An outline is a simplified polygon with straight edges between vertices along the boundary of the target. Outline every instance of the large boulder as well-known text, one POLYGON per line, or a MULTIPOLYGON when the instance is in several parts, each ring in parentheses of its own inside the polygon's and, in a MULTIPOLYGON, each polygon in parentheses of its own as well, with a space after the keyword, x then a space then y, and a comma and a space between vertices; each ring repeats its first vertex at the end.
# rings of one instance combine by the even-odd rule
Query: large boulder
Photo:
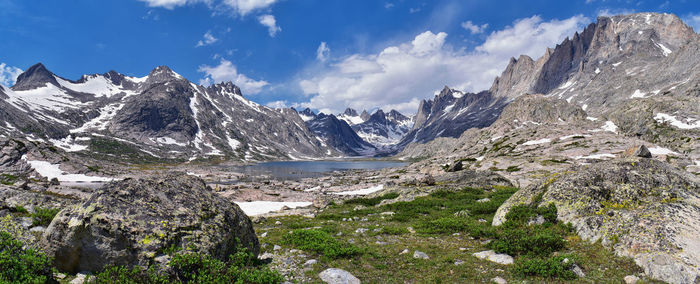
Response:
POLYGON ((241 245, 257 255, 259 251, 259 243, 250 220, 237 205, 218 196, 199 178, 179 173, 124 180, 111 183, 93 193, 89 199, 81 204, 61 211, 47 228, 42 245, 49 256, 53 257, 58 268, 67 272, 98 271, 109 265, 137 265, 146 266, 154 263, 154 259, 164 255, 169 248, 181 248, 210 255, 223 261, 241 245))
POLYGON ((654 159, 634 157, 575 167, 565 172, 551 177, 539 184, 518 191, 500 207, 493 220, 493 226, 502 224, 509 209, 516 205, 537 202, 541 206, 553 203, 558 208, 558 220, 571 223, 582 238, 593 242, 600 241, 605 245, 613 248, 618 255, 631 257, 651 277, 672 283, 693 283, 700 280, 700 201, 700 181, 691 174, 654 159))

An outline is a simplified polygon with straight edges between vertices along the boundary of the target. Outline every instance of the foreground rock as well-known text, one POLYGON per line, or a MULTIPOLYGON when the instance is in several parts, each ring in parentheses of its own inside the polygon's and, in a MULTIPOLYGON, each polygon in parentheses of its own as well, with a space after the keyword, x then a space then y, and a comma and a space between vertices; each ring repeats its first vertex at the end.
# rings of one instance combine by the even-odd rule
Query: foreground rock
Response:
POLYGON ((324 283, 333 284, 361 284, 360 280, 350 273, 344 270, 335 268, 329 268, 320 273, 319 276, 324 283))
POLYGON ((613 247, 618 255, 631 257, 650 277, 673 283, 693 283, 699 279, 700 251, 700 183, 696 177, 657 160, 642 158, 627 158, 573 168, 564 174, 552 176, 542 183, 519 191, 501 206, 493 220, 493 225, 499 225, 505 221, 505 215, 509 209, 518 204, 529 204, 541 197, 540 205, 554 203, 558 210, 558 219, 564 222, 571 222, 581 237, 592 242, 601 241, 604 245, 613 247))
POLYGON ((227 259, 228 255, 236 251, 239 242, 257 255, 260 247, 250 219, 242 212, 238 206, 219 197, 199 178, 183 174, 173 173, 139 179, 128 179, 118 182, 111 183, 98 190, 84 203, 60 212, 45 232, 42 245, 49 255, 54 258, 57 268, 68 272, 87 271, 98 271, 109 265, 148 265, 153 263, 154 259, 162 255, 164 250, 173 246, 208 254, 222 260, 227 259))

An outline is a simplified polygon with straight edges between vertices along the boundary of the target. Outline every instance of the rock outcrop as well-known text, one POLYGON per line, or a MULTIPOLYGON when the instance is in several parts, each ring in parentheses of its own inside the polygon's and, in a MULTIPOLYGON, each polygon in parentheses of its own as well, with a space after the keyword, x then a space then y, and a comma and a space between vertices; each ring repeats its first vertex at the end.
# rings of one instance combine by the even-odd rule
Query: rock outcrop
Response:
POLYGON ((502 224, 509 209, 516 205, 537 202, 541 205, 556 204, 559 221, 571 223, 582 238, 592 242, 601 241, 603 245, 612 247, 618 255, 631 257, 650 277, 673 283, 696 283, 700 269, 700 183, 696 177, 662 162, 653 159, 634 157, 575 167, 564 173, 552 176, 541 183, 518 191, 499 208, 493 220, 493 226, 502 224))
POLYGON ((93 193, 88 200, 77 206, 62 210, 54 219, 44 235, 42 245, 48 255, 54 258, 57 268, 68 272, 89 271, 98 271, 109 265, 148 265, 170 248, 179 248, 208 254, 223 261, 240 246, 245 247, 257 255, 259 251, 259 244, 250 220, 238 206, 218 196, 199 178, 179 173, 171 173, 147 178, 131 179, 111 183, 93 193))

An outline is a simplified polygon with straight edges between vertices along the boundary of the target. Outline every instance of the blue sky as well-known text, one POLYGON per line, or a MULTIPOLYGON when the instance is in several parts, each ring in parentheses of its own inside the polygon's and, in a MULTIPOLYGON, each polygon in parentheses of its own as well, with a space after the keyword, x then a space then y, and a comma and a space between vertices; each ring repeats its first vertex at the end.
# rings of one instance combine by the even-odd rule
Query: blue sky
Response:
POLYGON ((541 56, 545 48, 582 29, 600 15, 639 12, 672 12, 700 30, 700 5, 695 1, 633 1, 623 0, 521 1, 388 0, 384 1, 359 0, 82 0, 60 1, 50 0, 0 0, 0 82, 9 86, 19 70, 41 61, 53 72, 69 79, 77 79, 83 74, 102 73, 112 70, 132 76, 144 76, 157 65, 167 65, 193 82, 207 84, 228 79, 242 87, 245 96, 261 104, 304 107, 336 113, 348 106, 360 109, 393 108, 412 114, 421 99, 429 98, 445 85, 468 91, 485 90, 505 66, 509 58, 525 54, 535 58, 541 56))

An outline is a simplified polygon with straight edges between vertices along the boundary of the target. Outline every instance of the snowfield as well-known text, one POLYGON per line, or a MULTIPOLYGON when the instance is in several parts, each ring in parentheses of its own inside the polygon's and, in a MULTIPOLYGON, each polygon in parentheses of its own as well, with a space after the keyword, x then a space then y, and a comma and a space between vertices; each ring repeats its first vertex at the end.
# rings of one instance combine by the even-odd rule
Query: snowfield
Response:
POLYGON ((252 201, 250 202, 235 202, 243 211, 246 215, 251 216, 259 215, 271 212, 278 211, 285 207, 292 208, 308 207, 312 205, 312 202, 286 202, 264 201, 252 201))

